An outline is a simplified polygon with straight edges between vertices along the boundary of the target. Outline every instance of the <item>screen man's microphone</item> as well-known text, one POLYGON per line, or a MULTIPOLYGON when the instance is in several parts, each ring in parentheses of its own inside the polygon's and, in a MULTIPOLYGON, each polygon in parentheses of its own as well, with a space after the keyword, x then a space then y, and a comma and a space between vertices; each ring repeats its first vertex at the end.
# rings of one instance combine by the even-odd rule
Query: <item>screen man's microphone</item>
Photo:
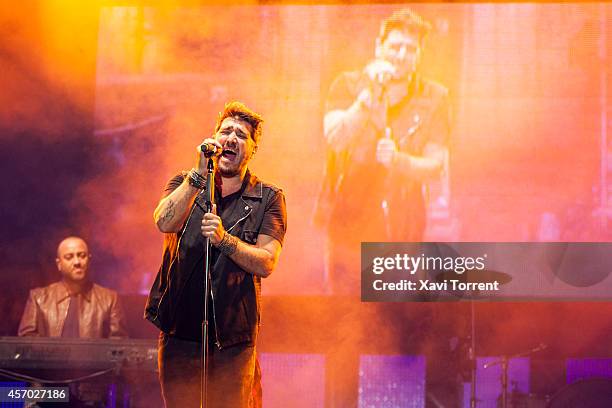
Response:
POLYGON ((377 73, 375 78, 377 83, 382 86, 385 86, 389 81, 392 77, 392 73, 390 72, 381 72, 377 73))
POLYGON ((205 143, 201 144, 200 147, 201 151, 205 156, 206 157, 210 157, 215 156, 221 154, 222 150, 222 149, 215 145, 214 144, 205 142, 205 143))

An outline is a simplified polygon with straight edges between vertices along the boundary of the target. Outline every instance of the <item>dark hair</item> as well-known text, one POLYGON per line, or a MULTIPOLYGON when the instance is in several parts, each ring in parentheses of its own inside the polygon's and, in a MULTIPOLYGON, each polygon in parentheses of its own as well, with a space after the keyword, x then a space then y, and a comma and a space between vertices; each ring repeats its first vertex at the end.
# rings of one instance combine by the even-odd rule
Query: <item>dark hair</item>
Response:
POLYGON ((389 17, 382 22, 380 29, 379 38, 382 44, 391 31, 398 30, 417 36, 421 45, 431 29, 431 24, 410 9, 405 8, 395 12, 389 17))
POLYGON ((224 119, 229 117, 236 118, 249 124, 252 129, 252 138, 255 142, 256 146, 259 142, 262 134, 262 126, 263 118, 241 102, 233 101, 226 104, 223 112, 220 113, 215 128, 215 133, 218 131, 224 119))

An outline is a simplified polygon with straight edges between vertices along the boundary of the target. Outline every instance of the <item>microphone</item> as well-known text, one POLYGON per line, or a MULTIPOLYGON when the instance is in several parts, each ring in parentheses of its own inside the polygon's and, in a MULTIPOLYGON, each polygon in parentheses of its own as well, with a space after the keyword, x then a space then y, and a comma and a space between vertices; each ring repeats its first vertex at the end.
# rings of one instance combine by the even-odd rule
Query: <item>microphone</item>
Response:
POLYGON ((376 76, 376 82, 380 85, 384 87, 389 81, 392 77, 392 74, 389 72, 378 72, 376 76))
POLYGON ((201 143, 200 148, 201 152, 203 153, 205 157, 210 157, 215 156, 221 154, 222 150, 223 149, 211 143, 206 143, 206 142, 202 144, 201 143))

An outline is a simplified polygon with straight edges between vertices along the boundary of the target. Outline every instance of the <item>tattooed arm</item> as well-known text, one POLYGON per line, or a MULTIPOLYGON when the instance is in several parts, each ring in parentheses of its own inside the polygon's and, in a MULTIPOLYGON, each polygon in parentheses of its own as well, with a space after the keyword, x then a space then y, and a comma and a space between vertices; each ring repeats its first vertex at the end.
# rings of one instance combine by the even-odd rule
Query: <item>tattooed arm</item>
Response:
POLYGON ((179 231, 184 222, 187 217, 194 200, 198 193, 198 189, 190 185, 186 178, 177 188, 161 200, 154 212, 154 219, 158 229, 162 232, 167 233, 174 233, 179 231))
MULTIPOLYGON (((190 209, 199 191, 196 187, 191 186, 186 178, 181 182, 180 178, 174 178, 166 188, 166 192, 171 191, 168 195, 161 200, 154 212, 154 219, 157 226, 160 231, 166 233, 174 233, 179 232, 187 217, 190 209)), ((196 148, 196 163, 195 170, 201 175, 205 175, 207 171, 208 158, 201 152, 200 144, 196 148)), ((207 138, 202 142, 216 145, 218 149, 222 147, 214 138, 207 138)))

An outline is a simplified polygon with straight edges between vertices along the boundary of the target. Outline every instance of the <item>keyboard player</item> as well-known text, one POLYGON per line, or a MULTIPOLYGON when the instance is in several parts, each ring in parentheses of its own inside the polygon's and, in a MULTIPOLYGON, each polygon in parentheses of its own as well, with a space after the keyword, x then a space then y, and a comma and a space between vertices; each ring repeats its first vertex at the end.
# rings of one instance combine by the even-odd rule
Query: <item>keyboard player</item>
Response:
POLYGON ((57 251, 56 265, 61 275, 61 280, 44 287, 31 289, 18 330, 18 336, 64 337, 75 338, 118 338, 127 337, 124 312, 119 301, 117 292, 91 282, 88 275, 91 256, 85 241, 77 237, 68 237, 59 244, 57 251))
MULTIPOLYGON (((78 237, 67 237, 58 245, 56 261, 57 268, 61 275, 60 280, 47 286, 31 290, 18 329, 18 336, 60 337, 65 338, 126 338, 127 334, 124 312, 121 306, 117 292, 94 283, 89 278, 89 268, 91 256, 86 242, 78 237)), ((101 379, 70 385, 70 407, 101 407, 105 406, 108 383, 101 379)), ((55 406, 51 404, 40 404, 39 406, 55 406)))

